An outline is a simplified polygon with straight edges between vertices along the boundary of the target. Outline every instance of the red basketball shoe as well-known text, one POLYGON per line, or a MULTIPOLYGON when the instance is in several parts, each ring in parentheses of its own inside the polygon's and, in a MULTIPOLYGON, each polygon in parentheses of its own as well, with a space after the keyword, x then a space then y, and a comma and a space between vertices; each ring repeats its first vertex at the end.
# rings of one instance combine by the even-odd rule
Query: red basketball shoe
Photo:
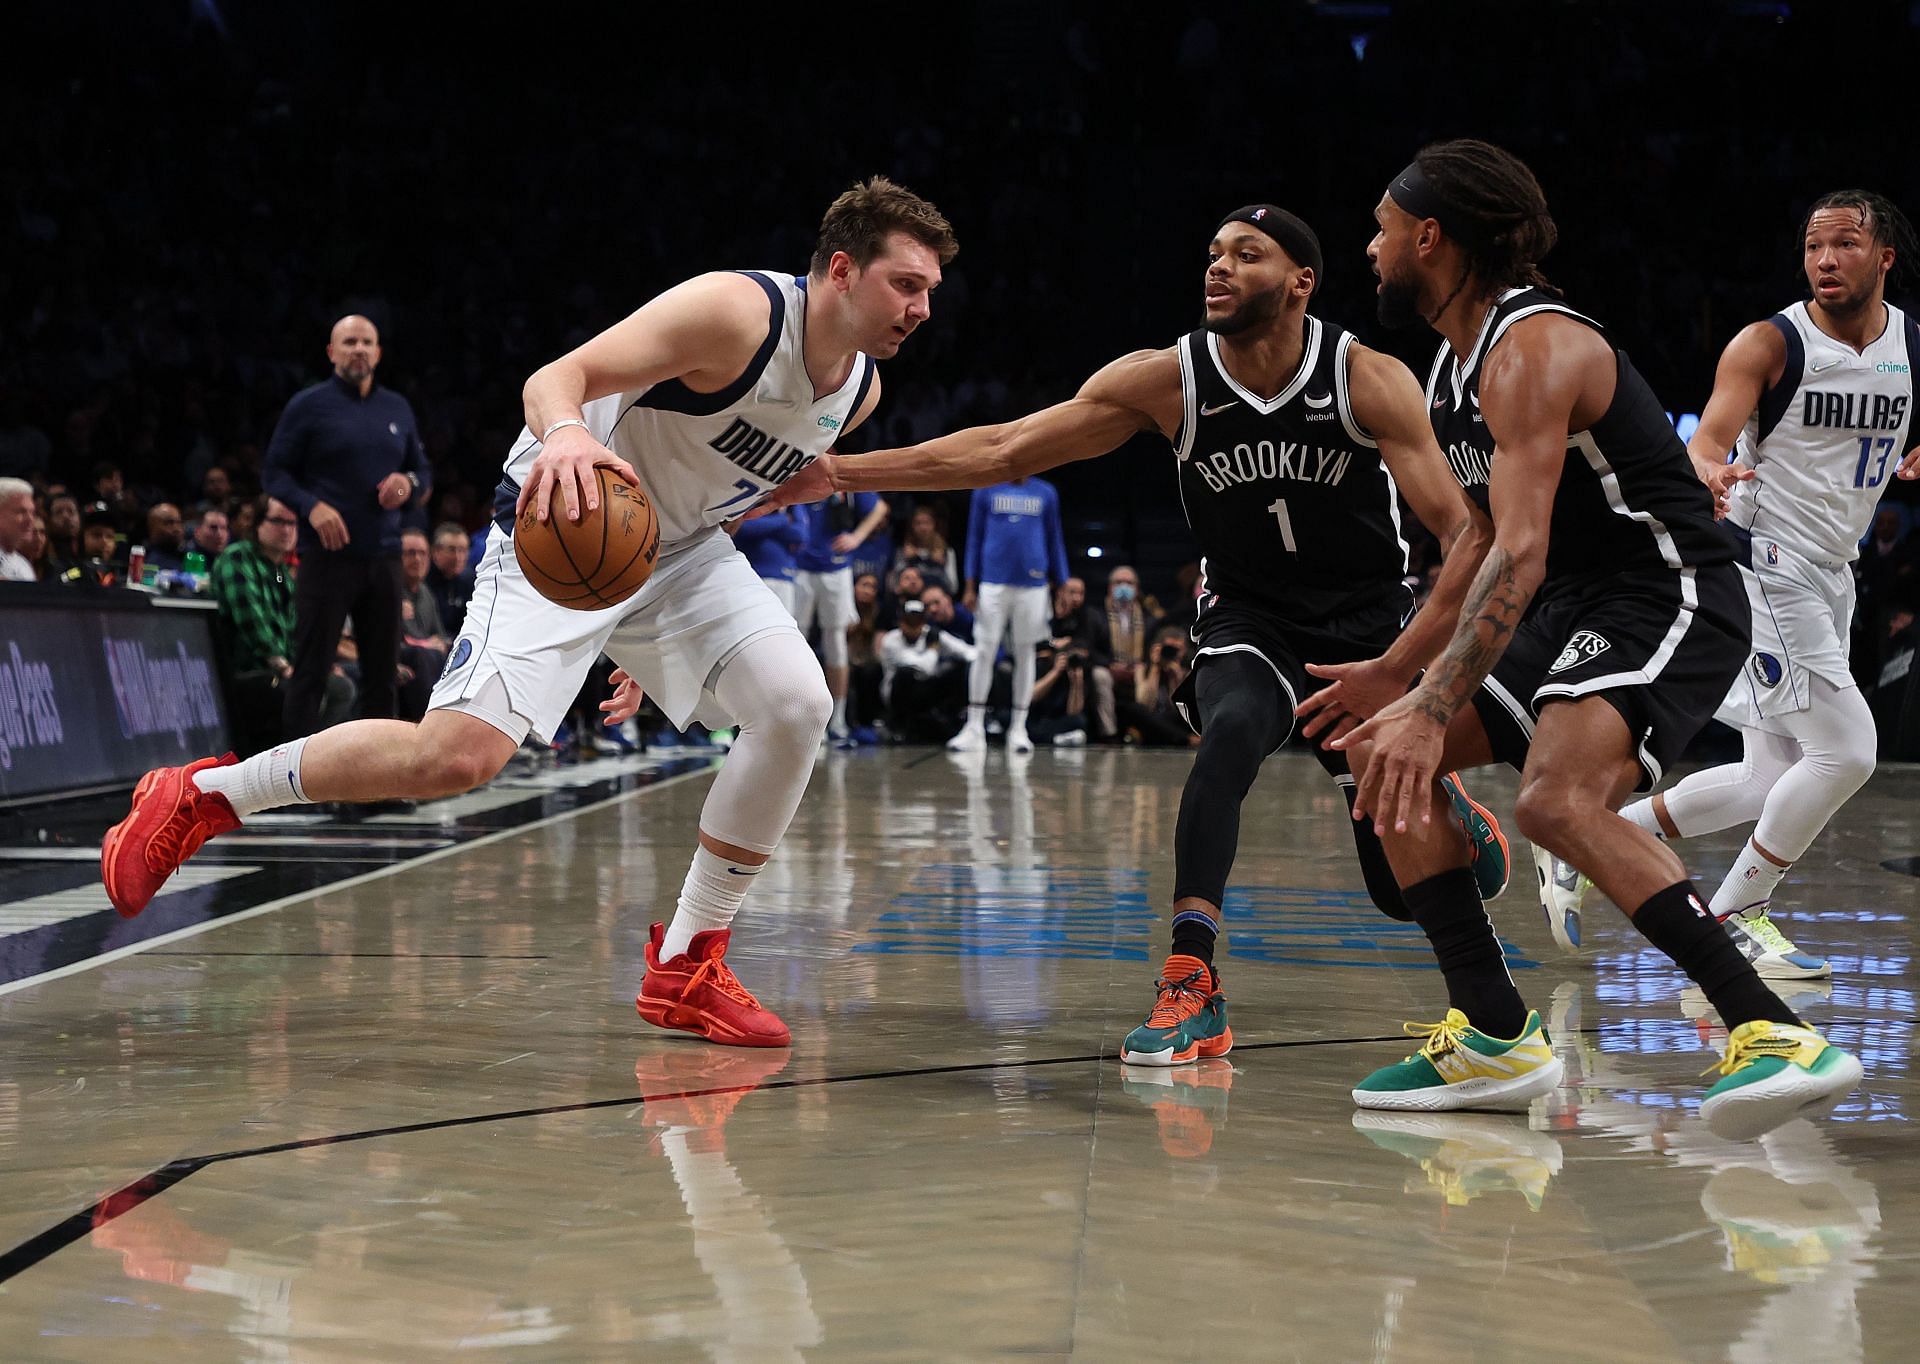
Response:
POLYGON ((663 924, 654 923, 644 953, 647 969, 636 1004, 642 1018, 659 1027, 686 1031, 723 1045, 754 1047, 783 1047, 791 1043, 788 1027, 745 988, 724 961, 731 930, 711 930, 695 934, 686 952, 663 963, 658 956, 664 935, 663 924))
POLYGON ((237 761, 233 753, 220 758, 207 757, 182 767, 159 768, 149 772, 134 789, 129 815, 106 833, 101 850, 101 877, 112 904, 124 918, 138 915, 175 871, 211 837, 240 827, 241 822, 223 795, 201 793, 191 780, 193 774, 210 767, 232 765, 237 761))

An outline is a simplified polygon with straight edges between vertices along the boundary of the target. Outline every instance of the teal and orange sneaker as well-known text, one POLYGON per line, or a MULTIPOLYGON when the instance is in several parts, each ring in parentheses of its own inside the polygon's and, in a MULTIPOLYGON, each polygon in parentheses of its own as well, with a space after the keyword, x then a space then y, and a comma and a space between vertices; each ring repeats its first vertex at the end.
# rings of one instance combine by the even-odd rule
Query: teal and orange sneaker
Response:
POLYGON ((1147 1020, 1128 1034, 1122 1045, 1121 1060, 1127 1065, 1170 1066, 1183 1064, 1199 1058, 1227 1055, 1233 1045, 1224 995, 1209 964, 1187 954, 1170 955, 1156 984, 1159 996, 1147 1020))
POLYGON ((1860 1082, 1864 1071, 1859 1059, 1827 1042, 1819 1033, 1808 1027, 1755 1019, 1732 1030, 1723 1059, 1707 1073, 1718 1072, 1722 1077, 1706 1092, 1699 1116, 1716 1136, 1736 1141, 1753 1139, 1796 1118, 1824 1117, 1860 1082))
POLYGON ((1565 1067, 1554 1054, 1537 1011, 1530 1011, 1518 1038, 1496 1039, 1471 1026, 1463 1012, 1451 1008, 1438 1024, 1407 1023, 1405 1032, 1426 1039, 1419 1050, 1401 1062, 1375 1071, 1352 1091, 1353 1100, 1360 1108, 1411 1111, 1478 1109, 1510 1111, 1526 1109, 1532 1100, 1558 1086, 1565 1067))
POLYGON ((1510 852, 1508 842, 1492 812, 1472 798, 1467 792, 1458 773, 1450 773, 1441 778, 1441 786, 1451 803, 1468 841, 1471 853, 1471 864, 1483 902, 1493 900, 1503 893, 1510 879, 1510 852))

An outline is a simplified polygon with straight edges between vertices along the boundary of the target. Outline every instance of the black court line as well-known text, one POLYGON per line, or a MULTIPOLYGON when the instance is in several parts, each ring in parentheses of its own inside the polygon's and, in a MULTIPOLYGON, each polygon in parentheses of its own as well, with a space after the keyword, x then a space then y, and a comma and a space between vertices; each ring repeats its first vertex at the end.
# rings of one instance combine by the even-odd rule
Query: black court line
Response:
POLYGON ((330 959, 384 959, 537 960, 551 959, 551 954, 524 954, 365 952, 293 951, 216 951, 152 950, 142 954, 151 957, 170 956, 185 957, 325 958, 330 959))
MULTIPOLYGON (((784 1080, 665 1093, 629 1095, 615 1098, 503 1111, 349 1132, 176 1159, 121 1188, 0 1255, 0 1285, 209 1166, 245 1159, 376 1139, 524 1119, 627 1107, 651 1101, 680 1100, 736 1093, 796 1089, 851 1083, 1114 1061, 1110 1054, 1094 1054, 1012 1061, 992 1061, 784 1080)), ((1299 1040, 1238 1044, 1236 1051, 1291 1049, 1407 1042, 1404 1033, 1389 1036, 1299 1040)))
POLYGON ((903 765, 903 770, 910 770, 941 756, 946 751, 943 744, 910 760, 903 765))

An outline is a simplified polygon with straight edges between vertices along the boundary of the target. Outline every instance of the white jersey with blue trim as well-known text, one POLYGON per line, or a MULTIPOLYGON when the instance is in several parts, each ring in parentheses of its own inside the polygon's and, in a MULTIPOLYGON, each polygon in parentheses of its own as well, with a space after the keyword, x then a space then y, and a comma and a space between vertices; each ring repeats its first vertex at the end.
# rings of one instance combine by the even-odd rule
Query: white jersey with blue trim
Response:
MULTIPOLYGON (((662 558, 745 512, 831 447, 865 399, 874 375, 874 360, 858 354, 845 382, 832 393, 816 398, 803 356, 807 279, 769 271, 744 271, 767 293, 770 311, 768 336, 740 377, 716 394, 694 393, 677 379, 589 401, 582 415, 594 437, 632 465, 657 510, 662 558)), ((509 454, 495 500, 496 523, 509 530, 515 503, 542 443, 525 427, 509 454)))
POLYGON ((1802 301, 1767 319, 1786 341, 1787 357, 1780 381, 1764 392, 1738 443, 1738 458, 1755 470, 1755 478, 1735 484, 1729 496, 1728 522, 1760 541, 1785 545, 1803 558, 1830 565, 1852 563, 1890 477, 1915 443, 1914 366, 1920 363, 1920 330, 1899 308, 1886 304, 1886 326, 1861 353, 1820 331, 1802 301))

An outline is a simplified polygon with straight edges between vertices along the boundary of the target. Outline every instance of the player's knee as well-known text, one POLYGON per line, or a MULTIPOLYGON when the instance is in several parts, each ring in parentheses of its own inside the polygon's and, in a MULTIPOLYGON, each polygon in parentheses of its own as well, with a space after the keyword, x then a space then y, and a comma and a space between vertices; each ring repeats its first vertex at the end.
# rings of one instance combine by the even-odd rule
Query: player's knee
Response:
POLYGON ((1244 788, 1250 787, 1266 755, 1269 735, 1255 717, 1237 708, 1225 707, 1209 715, 1204 724, 1202 739, 1195 761, 1195 769, 1206 774, 1208 778, 1244 788))
POLYGON ((751 718, 742 717, 743 724, 773 740, 797 748, 810 749, 817 746, 832 716, 833 700, 823 678, 816 676, 780 689, 768 697, 759 715, 751 718))
POLYGON ((1850 741, 1835 750, 1819 756, 1821 774, 1832 789, 1850 795, 1860 789, 1872 775, 1876 765, 1873 741, 1870 737, 1863 742, 1850 741))
POLYGON ((475 745, 416 742, 411 769, 408 795, 415 799, 437 799, 466 793, 490 781, 504 767, 504 761, 486 747, 475 745))
POLYGON ((1604 812, 1603 808, 1583 799, 1576 793, 1554 783, 1534 781, 1524 782, 1515 802, 1514 813, 1517 828, 1531 842, 1564 857, 1583 822, 1590 822, 1604 812))

